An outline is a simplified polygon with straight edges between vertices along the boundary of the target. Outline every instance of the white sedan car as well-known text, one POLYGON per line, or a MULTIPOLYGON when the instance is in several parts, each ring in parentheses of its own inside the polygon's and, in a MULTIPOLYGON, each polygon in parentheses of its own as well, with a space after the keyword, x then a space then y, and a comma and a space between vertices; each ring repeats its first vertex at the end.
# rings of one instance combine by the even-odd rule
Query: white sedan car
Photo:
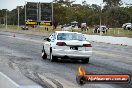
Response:
POLYGON ((92 54, 92 48, 91 44, 87 41, 86 40, 84 36, 83 35, 83 34, 76 32, 61 31, 57 31, 55 32, 52 34, 51 34, 49 38, 45 38, 46 42, 45 41, 43 46, 42 53, 42 58, 44 59, 49 58, 51 62, 52 61, 53 62, 58 60, 58 58, 65 59, 77 60, 81 60, 84 63, 88 63, 89 61, 89 59, 92 54))

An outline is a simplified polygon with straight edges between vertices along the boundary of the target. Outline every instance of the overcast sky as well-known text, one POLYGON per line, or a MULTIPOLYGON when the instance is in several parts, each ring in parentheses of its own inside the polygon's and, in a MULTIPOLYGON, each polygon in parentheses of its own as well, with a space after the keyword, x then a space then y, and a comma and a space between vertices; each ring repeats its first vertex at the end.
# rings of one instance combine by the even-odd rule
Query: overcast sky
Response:
MULTIPOLYGON (((0 0, 0 9, 6 9, 11 10, 15 8, 17 7, 15 6, 23 6, 24 5, 26 1, 29 2, 52 2, 52 0, 4 0, 0 0)), ((98 4, 98 5, 104 1, 102 0, 86 0, 88 4, 98 4)), ((132 4, 132 0, 121 0, 124 2, 130 4, 132 4)), ((83 1, 85 0, 75 0, 77 1, 75 3, 81 4, 82 2, 83 1)), ((71 1, 72 1, 73 0, 71 0, 71 1)))

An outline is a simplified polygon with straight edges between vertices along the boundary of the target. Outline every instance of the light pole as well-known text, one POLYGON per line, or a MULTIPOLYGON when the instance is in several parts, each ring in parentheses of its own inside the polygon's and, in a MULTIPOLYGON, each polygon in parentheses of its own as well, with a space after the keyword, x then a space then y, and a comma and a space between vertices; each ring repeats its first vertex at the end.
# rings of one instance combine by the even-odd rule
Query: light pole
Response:
MULTIPOLYGON (((39 22, 39 10, 40 12, 39 7, 40 2, 37 2, 37 23, 39 22)), ((39 24, 37 24, 37 27, 38 29, 39 25, 39 24)), ((35 28, 35 27, 34 26, 34 28, 35 28)))
POLYGON ((7 28, 7 9, 6 11, 6 30, 7 28))
POLYGON ((5 24, 5 17, 3 18, 4 22, 4 26, 5 24))
POLYGON ((26 19, 27 18, 26 15, 27 17, 26 13, 27 15, 26 10, 26 6, 27 2, 25 0, 25 28, 26 26, 26 19))
POLYGON ((18 30, 19 28, 19 6, 17 7, 18 11, 18 30))
POLYGON ((40 1, 38 7, 39 11, 38 9, 39 13, 38 12, 39 16, 38 14, 38 20, 40 23, 41 19, 41 5, 40 1))
POLYGON ((100 4, 100 28, 99 26, 100 32, 100 37, 102 35, 102 31, 101 26, 102 22, 101 24, 102 20, 102 16, 101 18, 102 12, 102 4, 104 3, 100 4))
POLYGON ((52 1, 52 26, 54 31, 53 20, 54 22, 53 15, 53 2, 55 1, 52 1))
POLYGON ((106 3, 101 3, 100 6, 100 28, 99 26, 100 32, 100 37, 102 35, 102 31, 101 27, 102 23, 102 5, 106 3))

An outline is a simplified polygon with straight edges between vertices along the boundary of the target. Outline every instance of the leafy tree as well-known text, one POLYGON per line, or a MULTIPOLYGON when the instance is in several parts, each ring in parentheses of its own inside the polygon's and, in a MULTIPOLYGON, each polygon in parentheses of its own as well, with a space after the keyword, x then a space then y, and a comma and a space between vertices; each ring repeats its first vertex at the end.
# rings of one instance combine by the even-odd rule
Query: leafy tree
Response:
MULTIPOLYGON (((99 25, 100 21, 100 14, 102 19, 102 24, 107 25, 109 25, 111 27, 121 27, 123 23, 132 22, 132 6, 126 7, 120 7, 121 3, 121 0, 102 0, 107 3, 106 4, 105 8, 102 11, 102 13, 99 12, 101 12, 100 9, 101 9, 99 5, 94 4, 90 5, 86 4, 86 2, 83 3, 85 4, 73 4, 74 0, 73 1, 69 0, 54 0, 53 6, 54 12, 53 10, 54 15, 53 16, 54 20, 54 24, 57 26, 59 24, 67 24, 73 21, 78 21, 79 23, 86 22, 89 26, 98 25, 99 25)), ((15 25, 17 25, 17 19, 18 21, 17 14, 18 16, 17 9, 18 8, 16 8, 11 11, 7 11, 8 15, 8 24, 15 25)), ((24 25, 25 23, 25 9, 24 7, 20 7, 20 25, 24 25)), ((0 9, 0 24, 4 24, 4 20, 6 12, 6 9, 2 9, 1 11, 0 9)), ((87 0, 83 0, 85 1, 87 0)))
POLYGON ((96 12, 100 12, 101 8, 99 5, 93 4, 92 3, 91 8, 96 12))
POLYGON ((1 22, 0 23, 3 24, 4 24, 5 20, 6 12, 7 9, 4 9, 0 10, 0 20, 1 22))
POLYGON ((85 5, 83 6, 87 5, 87 4, 86 0, 84 0, 83 2, 82 0, 82 5, 85 5))
POLYGON ((130 21, 131 17, 130 18, 131 15, 126 11, 121 8, 117 7, 119 8, 113 8, 108 11, 105 13, 107 18, 106 18, 108 22, 108 26, 109 25, 113 27, 121 27, 122 24, 130 21))
POLYGON ((119 6, 123 3, 122 2, 121 0, 103 0, 103 2, 105 2, 108 7, 114 7, 119 6))

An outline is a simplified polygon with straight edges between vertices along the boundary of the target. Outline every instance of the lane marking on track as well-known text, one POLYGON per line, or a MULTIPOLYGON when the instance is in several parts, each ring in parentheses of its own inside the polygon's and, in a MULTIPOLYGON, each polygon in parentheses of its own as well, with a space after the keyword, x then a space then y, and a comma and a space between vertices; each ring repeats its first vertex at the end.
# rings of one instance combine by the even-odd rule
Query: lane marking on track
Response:
POLYGON ((3 84, 0 85, 6 86, 7 84, 11 86, 12 88, 14 85, 15 88, 19 88, 19 85, 11 79, 6 75, 4 73, 0 72, 0 78, 1 78, 0 82, 3 83, 5 83, 1 81, 9 81, 7 83, 3 84))

